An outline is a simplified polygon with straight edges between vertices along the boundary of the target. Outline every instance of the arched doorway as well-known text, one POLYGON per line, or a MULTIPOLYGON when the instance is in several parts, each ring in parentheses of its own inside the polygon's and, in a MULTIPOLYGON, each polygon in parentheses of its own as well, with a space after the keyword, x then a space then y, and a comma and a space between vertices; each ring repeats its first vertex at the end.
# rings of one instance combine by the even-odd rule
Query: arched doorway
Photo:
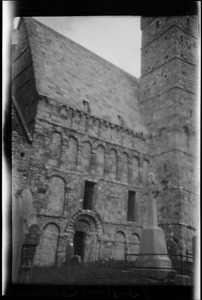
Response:
POLYGON ((98 260, 100 256, 100 238, 103 232, 103 225, 100 217, 98 213, 91 211, 81 210, 83 211, 78 211, 73 215, 71 220, 67 228, 66 227, 66 232, 69 232, 71 236, 71 240, 73 244, 74 255, 80 256, 82 262, 86 262, 98 260))
POLYGON ((94 261, 96 258, 96 240, 97 242, 96 233, 96 227, 93 218, 85 215, 80 215, 74 225, 74 236, 73 240, 74 250, 74 255, 76 255, 80 256, 82 261, 94 261))

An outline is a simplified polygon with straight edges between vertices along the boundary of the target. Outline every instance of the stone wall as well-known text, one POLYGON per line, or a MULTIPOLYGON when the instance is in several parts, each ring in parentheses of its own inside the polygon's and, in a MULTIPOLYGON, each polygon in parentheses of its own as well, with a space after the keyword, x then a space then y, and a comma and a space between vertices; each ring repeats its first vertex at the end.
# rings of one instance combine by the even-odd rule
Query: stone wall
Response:
POLYGON ((160 195, 158 206, 159 212, 159 223, 166 231, 166 238, 172 233, 178 242, 179 249, 184 253, 187 247, 191 252, 192 238, 198 225, 195 216, 197 199, 194 169, 196 153, 194 146, 196 142, 195 114, 196 92, 197 77, 196 76, 198 38, 197 23, 198 25, 197 17, 193 16, 179 16, 173 17, 142 18, 141 24, 142 32, 142 63, 140 85, 141 93, 140 100, 140 106, 150 133, 148 142, 150 146, 150 153, 153 157, 154 169, 159 182, 162 186, 162 191, 160 195))
POLYGON ((14 283, 19 282, 20 269, 21 265, 21 257, 22 245, 24 241, 25 234, 24 229, 25 214, 26 206, 23 202, 22 195, 22 191, 26 189, 29 185, 29 170, 32 154, 32 145, 22 125, 22 121, 19 116, 14 105, 12 103, 12 279, 14 283))
MULTIPOLYGON (((124 124, 124 127, 138 131, 145 130, 143 120, 138 107, 139 81, 133 76, 127 73, 73 41, 33 19, 34 18, 23 18, 18 30, 21 31, 22 25, 26 27, 28 34, 35 74, 36 87, 38 94, 47 96, 60 103, 60 106, 65 105, 70 106, 84 112, 91 112, 94 116, 117 125, 124 124)), ((76 117, 75 124, 78 121, 76 117)))
POLYGON ((21 26, 21 30, 18 31, 17 45, 13 48, 12 59, 12 93, 15 97, 17 103, 31 133, 33 133, 34 129, 34 122, 36 114, 37 106, 37 95, 35 86, 34 69, 34 63, 33 63, 31 50, 29 46, 29 40, 27 30, 23 23, 21 26))
POLYGON ((83 230, 86 235, 85 240, 86 252, 83 260, 104 259, 123 259, 126 252, 138 254, 141 235, 141 230, 146 224, 146 207, 143 193, 147 173, 152 169, 162 188, 158 203, 159 224, 165 231, 166 239, 173 235, 183 253, 187 250, 191 251, 191 239, 194 234, 198 221, 192 217, 197 210, 194 175, 194 146, 196 133, 194 125, 196 88, 197 38, 197 19, 193 17, 180 17, 142 18, 142 75, 140 81, 87 50, 36 21, 31 18, 23 18, 18 28, 19 34, 18 43, 13 52, 13 93, 25 122, 25 126, 31 134, 27 136, 22 124, 16 124, 17 116, 14 116, 13 135, 13 198, 15 202, 19 193, 28 185, 32 193, 34 209, 37 213, 37 221, 42 234, 35 258, 35 264, 40 266, 53 265, 61 265, 71 254, 75 231, 83 230), (135 221, 129 221, 127 216, 129 191, 135 192, 135 221), (92 202, 89 209, 84 208, 85 187, 86 181, 91 182, 93 187, 92 202))
POLYGON ((138 107, 137 99, 139 91, 139 84, 137 79, 109 63, 93 53, 71 41, 31 18, 23 18, 18 27, 18 42, 13 54, 13 91, 25 121, 33 136, 31 161, 29 167, 29 185, 33 195, 35 209, 38 215, 38 222, 42 234, 35 259, 35 265, 60 264, 65 261, 67 242, 73 242, 73 234, 79 218, 89 226, 89 236, 96 234, 97 242, 90 238, 86 239, 87 249, 92 242, 97 248, 94 254, 86 253, 86 257, 109 258, 120 258, 128 242, 128 251, 132 251, 134 234, 142 235, 140 230, 145 221, 145 202, 139 198, 139 192, 144 184, 147 171, 151 164, 151 159, 147 152, 147 131, 138 107), (135 206, 136 222, 127 221, 128 194, 129 190, 136 191, 136 201, 135 206), (94 190, 91 210, 83 209, 85 185, 86 180, 94 183, 94 190), (121 241, 120 252, 115 253, 114 246, 118 242, 116 236, 125 236, 121 241), (53 241, 54 245, 48 254, 44 252, 50 242, 51 232, 54 236, 53 241), (102 231, 98 230, 102 226, 102 231), (98 222, 99 218, 102 225, 98 222))
MULTIPOLYGON (((116 240, 116 233, 121 229, 126 237, 125 241, 128 246, 128 251, 133 252, 133 234, 141 235, 140 229, 143 225, 146 211, 144 207, 145 203, 140 201, 138 192, 142 189, 151 159, 146 153, 147 146, 144 135, 140 135, 111 123, 107 123, 89 114, 66 107, 61 113, 57 111, 62 109, 58 103, 46 97, 39 98, 33 145, 34 154, 30 170, 30 184, 36 192, 35 197, 35 206, 38 212, 38 220, 42 231, 53 222, 58 226, 60 235, 63 235, 74 213, 83 208, 85 181, 94 182, 93 210, 99 214, 103 221, 103 226, 111 229, 105 229, 102 239, 102 246, 101 257, 114 259, 116 255, 113 248, 116 240), (127 221, 128 190, 136 191, 137 208, 139 219, 135 222, 127 221)), ((43 247, 39 244, 38 248, 43 247)))

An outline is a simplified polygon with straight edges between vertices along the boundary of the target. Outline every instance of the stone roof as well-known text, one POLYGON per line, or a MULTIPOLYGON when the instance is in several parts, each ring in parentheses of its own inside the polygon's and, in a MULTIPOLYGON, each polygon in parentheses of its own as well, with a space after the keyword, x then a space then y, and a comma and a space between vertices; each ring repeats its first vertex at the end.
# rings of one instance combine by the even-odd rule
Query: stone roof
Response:
POLYGON ((19 25, 19 31, 21 22, 25 22, 28 34, 33 63, 36 86, 38 94, 43 95, 69 106, 85 111, 83 101, 89 102, 91 114, 115 124, 119 124, 122 118, 124 126, 135 131, 146 131, 138 106, 138 97, 139 83, 138 79, 68 38, 30 17, 23 17, 19 25))

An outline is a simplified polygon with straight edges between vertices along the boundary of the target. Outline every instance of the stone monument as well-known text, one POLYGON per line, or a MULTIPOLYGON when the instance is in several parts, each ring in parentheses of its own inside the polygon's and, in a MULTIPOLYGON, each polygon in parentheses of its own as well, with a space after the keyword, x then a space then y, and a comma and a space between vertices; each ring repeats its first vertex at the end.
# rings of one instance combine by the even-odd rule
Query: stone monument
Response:
POLYGON ((157 184, 153 173, 149 173, 147 177, 147 182, 146 186, 145 193, 147 200, 147 219, 146 228, 142 229, 142 234, 140 246, 140 254, 137 259, 135 263, 136 267, 141 269, 137 269, 138 274, 148 278, 157 279, 165 279, 173 273, 171 260, 169 259, 166 244, 164 233, 162 228, 158 227, 157 208, 156 200, 160 190, 157 184))

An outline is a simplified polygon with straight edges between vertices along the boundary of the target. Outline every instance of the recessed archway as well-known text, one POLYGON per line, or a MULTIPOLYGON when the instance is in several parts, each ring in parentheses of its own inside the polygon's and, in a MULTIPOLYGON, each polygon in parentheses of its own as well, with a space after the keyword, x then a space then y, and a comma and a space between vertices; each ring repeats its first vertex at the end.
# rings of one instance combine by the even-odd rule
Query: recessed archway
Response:
POLYGON ((93 211, 80 210, 75 213, 72 217, 70 222, 65 231, 69 234, 70 239, 73 244, 74 254, 80 256, 81 260, 85 262, 90 261, 94 261, 99 259, 100 253, 100 237, 103 233, 103 223, 98 213, 93 211))

